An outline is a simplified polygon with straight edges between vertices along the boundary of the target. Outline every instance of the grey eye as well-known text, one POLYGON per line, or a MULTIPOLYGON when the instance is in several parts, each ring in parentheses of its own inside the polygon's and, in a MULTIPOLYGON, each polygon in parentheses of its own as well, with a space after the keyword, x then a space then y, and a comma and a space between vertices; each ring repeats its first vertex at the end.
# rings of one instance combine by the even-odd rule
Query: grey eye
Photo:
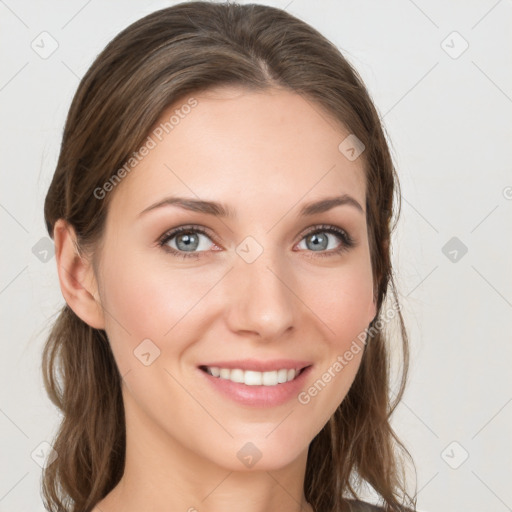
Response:
MULTIPOLYGON (((301 242, 306 244, 305 248, 314 252, 324 251, 337 248, 336 239, 340 237, 338 235, 324 231, 318 231, 305 236, 301 242)), ((298 247, 302 249, 305 247, 298 247)))
POLYGON ((181 234, 176 237, 176 244, 178 249, 186 251, 191 250, 196 250, 199 244, 199 238, 197 234, 181 234))
POLYGON ((326 250, 328 243, 328 239, 326 234, 319 234, 315 233, 306 237, 305 236, 307 248, 314 250, 326 250))
POLYGON ((210 238, 205 234, 192 230, 187 230, 170 235, 165 242, 165 245, 167 245, 173 249, 182 252, 200 252, 209 250, 212 244, 210 238))

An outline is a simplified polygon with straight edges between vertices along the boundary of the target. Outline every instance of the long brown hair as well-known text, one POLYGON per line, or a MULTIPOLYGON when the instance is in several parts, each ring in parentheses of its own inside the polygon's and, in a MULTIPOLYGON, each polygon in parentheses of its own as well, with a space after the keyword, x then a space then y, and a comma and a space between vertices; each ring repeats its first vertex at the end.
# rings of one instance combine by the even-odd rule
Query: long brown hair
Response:
MULTIPOLYGON (((349 510, 348 498, 358 498, 359 483, 367 483, 377 492, 386 511, 402 510, 404 504, 415 507, 415 499, 407 494, 403 455, 413 460, 390 426, 390 416, 404 393, 409 358, 408 341, 400 309, 395 309, 400 328, 402 363, 400 384, 395 399, 391 401, 389 348, 385 334, 384 299, 390 296, 397 301, 390 258, 390 238, 400 207, 397 178, 380 119, 360 76, 332 43, 303 21, 278 8, 254 4, 183 2, 150 14, 125 29, 108 44, 84 76, 73 99, 66 122, 57 166, 45 201, 44 214, 50 237, 57 219, 63 218, 74 227, 79 248, 92 251, 102 236, 109 201, 114 191, 98 198, 98 193, 142 144, 165 109, 182 98, 218 85, 240 85, 257 91, 279 86, 299 94, 347 129, 365 145, 366 204, 372 268, 378 312, 371 324, 361 365, 350 390, 330 420, 310 444, 304 486, 305 497, 317 512, 340 512, 349 510)), ((88 512, 114 488, 123 474, 125 455, 125 422, 120 376, 105 331, 89 327, 65 304, 44 346, 42 365, 44 384, 51 400, 62 412, 62 420, 53 445, 59 457, 44 469, 41 489, 47 510, 54 512, 88 512)))

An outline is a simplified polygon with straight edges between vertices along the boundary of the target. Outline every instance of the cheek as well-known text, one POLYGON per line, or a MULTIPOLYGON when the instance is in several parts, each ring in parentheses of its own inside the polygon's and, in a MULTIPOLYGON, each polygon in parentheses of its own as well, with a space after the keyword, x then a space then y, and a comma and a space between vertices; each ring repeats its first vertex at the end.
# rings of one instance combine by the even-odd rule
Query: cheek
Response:
POLYGON ((341 403, 348 392, 358 371, 365 348, 362 336, 373 317, 373 281, 369 264, 365 264, 363 259, 352 265, 342 266, 330 275, 328 280, 315 279, 317 287, 313 288, 313 280, 307 282, 309 288, 316 292, 308 294, 312 304, 311 308, 324 326, 323 330, 325 342, 320 363, 303 391, 298 397, 298 401, 315 421, 310 426, 310 435, 314 437, 341 403), (323 288, 318 287, 319 282, 323 284, 323 288))
POLYGON ((191 273, 178 269, 170 270, 154 264, 150 258, 136 254, 120 256, 111 251, 108 259, 102 262, 101 297, 105 312, 106 330, 119 366, 121 373, 133 367, 135 360, 133 356, 136 349, 146 339, 151 340, 161 352, 179 352, 184 348, 180 346, 180 340, 184 337, 172 336, 187 324, 187 315, 205 292, 203 288, 209 285, 203 282, 199 290, 191 273), (171 338, 173 343, 168 343, 171 338))
MULTIPOLYGON (((151 340, 159 350, 172 358, 178 357, 187 347, 188 340, 199 336, 203 325, 210 316, 234 305, 216 301, 214 306, 209 302, 216 293, 208 294, 222 280, 226 269, 221 266, 208 265, 204 267, 168 266, 160 256, 153 258, 142 252, 121 250, 117 247, 110 247, 101 265, 101 297, 105 312, 106 330, 121 373, 125 373, 135 365, 134 351, 146 339, 151 340)), ((322 337, 328 342, 323 348, 330 353, 329 358, 342 354, 356 337, 368 326, 373 296, 372 281, 369 258, 352 258, 346 264, 330 271, 324 268, 315 271, 310 267, 298 270, 295 279, 299 298, 307 307, 303 312, 312 311, 310 320, 318 325, 315 330, 324 332, 322 337)))
POLYGON ((312 282, 308 284, 315 291, 309 295, 313 305, 312 309, 324 323, 326 327, 327 338, 333 348, 342 349, 363 331, 368 325, 374 316, 373 295, 373 282, 370 268, 366 265, 359 264, 340 268, 338 272, 331 273, 328 280, 322 280, 322 287, 317 285, 321 282, 317 280, 315 288, 312 282))

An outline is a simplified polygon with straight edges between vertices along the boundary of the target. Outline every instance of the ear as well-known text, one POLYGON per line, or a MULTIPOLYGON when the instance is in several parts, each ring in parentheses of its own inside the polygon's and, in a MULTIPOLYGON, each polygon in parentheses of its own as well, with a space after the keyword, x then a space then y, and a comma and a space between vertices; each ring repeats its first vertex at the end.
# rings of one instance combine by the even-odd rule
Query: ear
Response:
POLYGON ((75 232, 72 226, 63 219, 58 219, 55 224, 53 235, 55 246, 55 254, 60 285, 62 293, 66 302, 76 315, 93 328, 100 329, 105 329, 104 315, 98 292, 97 282, 91 262, 84 256, 79 253, 75 232))

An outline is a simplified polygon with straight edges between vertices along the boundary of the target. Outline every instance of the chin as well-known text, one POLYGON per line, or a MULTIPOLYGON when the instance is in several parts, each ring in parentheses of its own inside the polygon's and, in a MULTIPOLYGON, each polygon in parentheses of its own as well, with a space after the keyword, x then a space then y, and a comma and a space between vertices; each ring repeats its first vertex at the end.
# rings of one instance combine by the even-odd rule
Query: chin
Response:
POLYGON ((209 457, 212 462, 230 471, 242 472, 259 471, 274 471, 282 469, 291 464, 299 458, 306 455, 310 443, 292 444, 286 440, 284 436, 280 436, 275 433, 271 433, 269 437, 275 435, 275 439, 265 438, 269 431, 267 430, 265 434, 259 437, 247 435, 242 439, 233 439, 224 450, 209 454, 209 457))

